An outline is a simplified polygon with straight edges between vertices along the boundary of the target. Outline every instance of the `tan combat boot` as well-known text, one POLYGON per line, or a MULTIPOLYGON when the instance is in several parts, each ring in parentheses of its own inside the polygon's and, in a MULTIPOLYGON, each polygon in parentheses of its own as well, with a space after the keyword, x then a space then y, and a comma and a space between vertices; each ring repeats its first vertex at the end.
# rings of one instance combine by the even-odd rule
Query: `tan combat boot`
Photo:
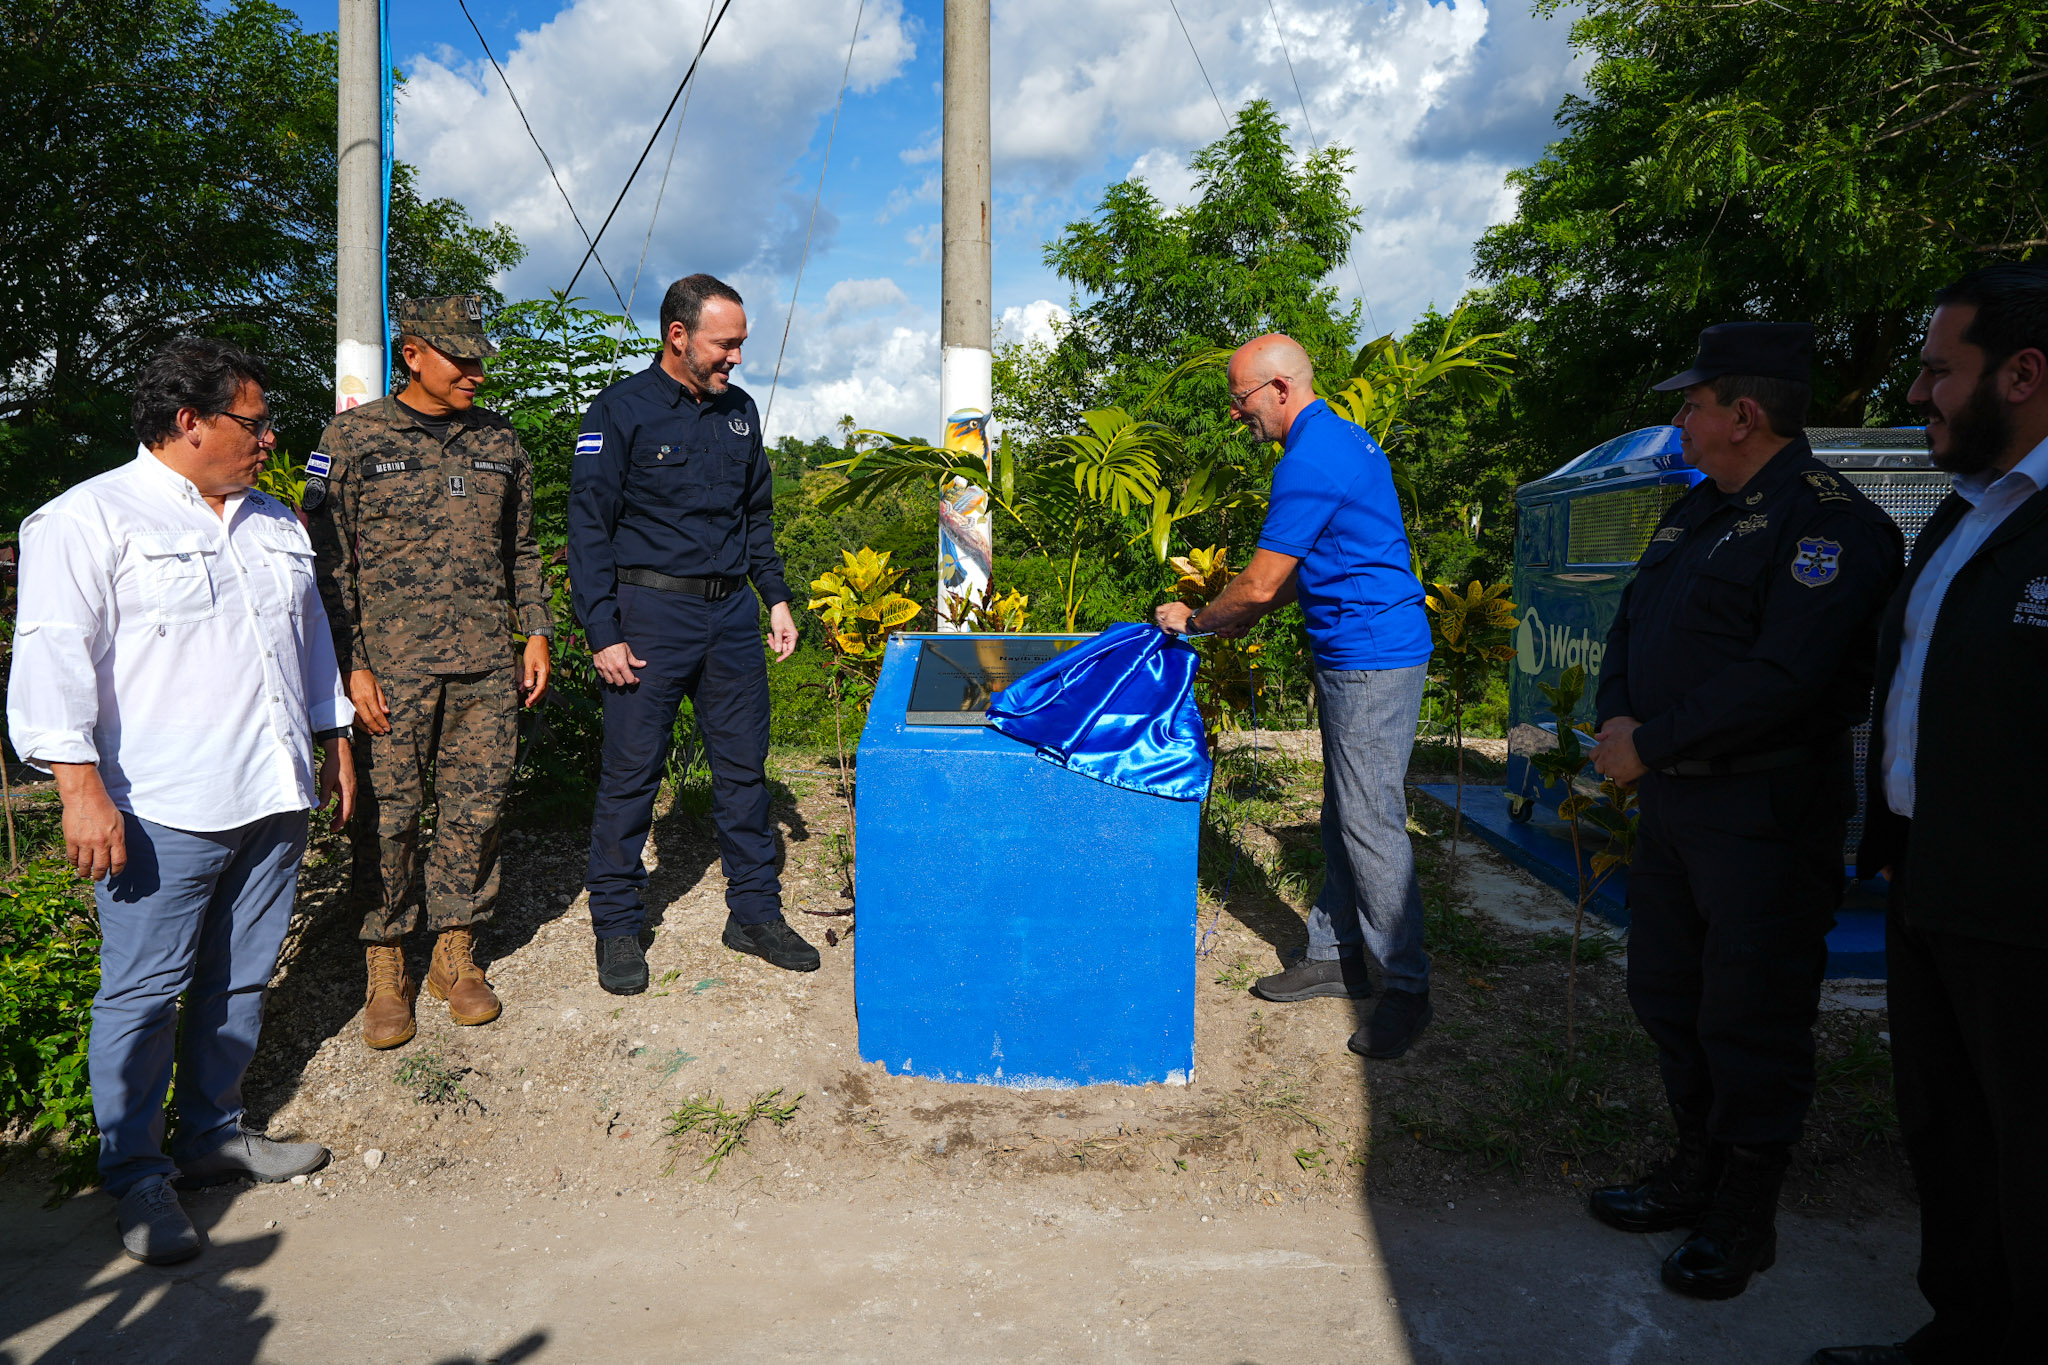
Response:
POLYGON ((385 944, 369 944, 367 950, 367 970, 368 984, 363 1026, 364 1042, 373 1049, 386 1049, 400 1046, 414 1037, 416 1030, 414 1011, 415 985, 407 974, 401 943, 395 941, 385 944))
POLYGON ((459 1025, 481 1025, 495 1020, 501 1012, 501 1004, 473 958, 474 934, 467 926, 445 929, 437 939, 425 985, 433 997, 448 1002, 451 1018, 459 1025))

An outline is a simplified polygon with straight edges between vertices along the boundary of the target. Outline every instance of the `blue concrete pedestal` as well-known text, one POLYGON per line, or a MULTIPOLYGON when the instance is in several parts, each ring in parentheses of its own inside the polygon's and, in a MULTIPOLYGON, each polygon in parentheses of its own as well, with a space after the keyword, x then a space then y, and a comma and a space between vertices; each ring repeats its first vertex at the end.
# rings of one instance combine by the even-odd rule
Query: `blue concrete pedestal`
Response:
POLYGON ((912 680, 924 642, 973 637, 893 636, 858 749, 856 999, 860 1056, 897 1074, 1025 1088, 1187 1082, 1192 1076, 1195 895, 1200 806, 1107 786, 1043 760, 1031 748, 978 724, 909 724, 912 680))

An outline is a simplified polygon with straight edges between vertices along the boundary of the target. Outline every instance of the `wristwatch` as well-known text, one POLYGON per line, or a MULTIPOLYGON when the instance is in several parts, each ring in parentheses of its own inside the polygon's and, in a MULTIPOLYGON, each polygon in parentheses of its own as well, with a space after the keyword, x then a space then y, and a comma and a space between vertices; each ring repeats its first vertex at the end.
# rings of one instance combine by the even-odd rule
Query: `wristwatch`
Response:
POLYGON ((353 741, 353 731, 352 726, 343 726, 336 728, 328 729, 314 732, 312 738, 317 743, 322 743, 336 739, 353 741))

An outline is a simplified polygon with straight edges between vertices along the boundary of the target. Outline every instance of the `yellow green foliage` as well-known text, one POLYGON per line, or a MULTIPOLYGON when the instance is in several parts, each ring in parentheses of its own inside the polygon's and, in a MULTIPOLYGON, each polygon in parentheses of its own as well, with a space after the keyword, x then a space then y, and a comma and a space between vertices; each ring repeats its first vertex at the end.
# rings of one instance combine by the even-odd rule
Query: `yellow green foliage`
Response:
POLYGON ((861 662, 880 659, 888 633, 914 619, 920 610, 915 602, 892 589, 907 571, 889 568, 890 552, 863 547, 856 551, 842 551, 842 566, 815 579, 809 586, 816 595, 808 605, 828 628, 836 652, 861 662))

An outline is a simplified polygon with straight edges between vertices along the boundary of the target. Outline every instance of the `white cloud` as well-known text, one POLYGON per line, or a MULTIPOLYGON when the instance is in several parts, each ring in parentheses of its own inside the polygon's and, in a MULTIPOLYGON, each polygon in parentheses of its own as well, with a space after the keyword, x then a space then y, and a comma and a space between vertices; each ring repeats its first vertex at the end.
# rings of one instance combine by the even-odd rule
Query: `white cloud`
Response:
MULTIPOLYGON (((754 0, 714 34, 696 75, 647 264, 648 277, 663 281, 697 269, 734 277, 752 268, 793 269, 809 216, 809 196, 793 194, 787 177, 837 96, 856 0, 754 0)), ((673 0, 574 0, 545 24, 521 34, 504 57, 504 69, 587 228, 596 233, 696 48, 700 24, 679 21, 673 0)), ((458 62, 445 50, 413 61, 398 120, 397 154, 419 168, 423 190, 459 199, 476 217, 510 225, 531 253, 508 281, 509 293, 532 296, 567 284, 585 245, 495 73, 483 61, 458 62)), ((600 245, 600 255, 624 291, 641 251, 671 139, 663 134, 600 245)), ((867 91, 896 78, 914 52, 900 0, 871 3, 852 62, 852 87, 867 91)), ((576 288, 593 306, 618 307, 594 263, 576 288)), ((658 296, 643 282, 633 311, 648 316, 658 296)), ((819 243, 828 243, 837 219, 820 212, 819 243)))
POLYGON ((1070 318, 1069 309, 1048 299, 1039 299, 1025 305, 1008 307, 1003 310, 997 324, 997 343, 1020 342, 1050 345, 1055 338, 1057 328, 1064 325, 1070 318))
MULTIPOLYGON (((1555 136, 1551 119, 1563 94, 1579 87, 1584 71, 1565 41, 1572 13, 1540 19, 1516 1, 1366 5, 1353 0, 1275 0, 1286 52, 1265 6, 1229 0, 1182 0, 1178 8, 1217 92, 1214 98, 1172 13, 1152 0, 1015 0, 996 9, 993 127, 999 193, 1069 186, 1090 205, 1098 193, 1084 183, 1105 152, 1128 147, 1130 171, 1169 204, 1185 203, 1194 191, 1188 154, 1225 131, 1216 100, 1232 111, 1254 97, 1270 99, 1300 151, 1308 150, 1310 125, 1319 141, 1352 148, 1351 192, 1364 213, 1355 249, 1368 300, 1381 327, 1401 327, 1431 301, 1447 306, 1466 288, 1471 246, 1485 228, 1513 212, 1502 179, 1555 136)), ((1331 279, 1347 296, 1358 292, 1351 270, 1331 279)))
POLYGON ((942 229, 940 223, 930 222, 916 226, 904 233, 904 240, 916 253, 908 263, 915 264, 938 263, 941 258, 941 243, 942 229))
POLYGON ((757 324, 757 334, 773 329, 776 338, 750 353, 741 381, 764 411, 764 434, 772 442, 790 434, 806 439, 833 431, 840 416, 851 413, 861 425, 907 434, 932 434, 939 401, 938 376, 939 334, 935 313, 917 307, 892 277, 840 281, 826 291, 820 303, 800 305, 789 328, 789 346, 776 384, 774 346, 781 336, 785 305, 776 305, 768 322, 757 324))

